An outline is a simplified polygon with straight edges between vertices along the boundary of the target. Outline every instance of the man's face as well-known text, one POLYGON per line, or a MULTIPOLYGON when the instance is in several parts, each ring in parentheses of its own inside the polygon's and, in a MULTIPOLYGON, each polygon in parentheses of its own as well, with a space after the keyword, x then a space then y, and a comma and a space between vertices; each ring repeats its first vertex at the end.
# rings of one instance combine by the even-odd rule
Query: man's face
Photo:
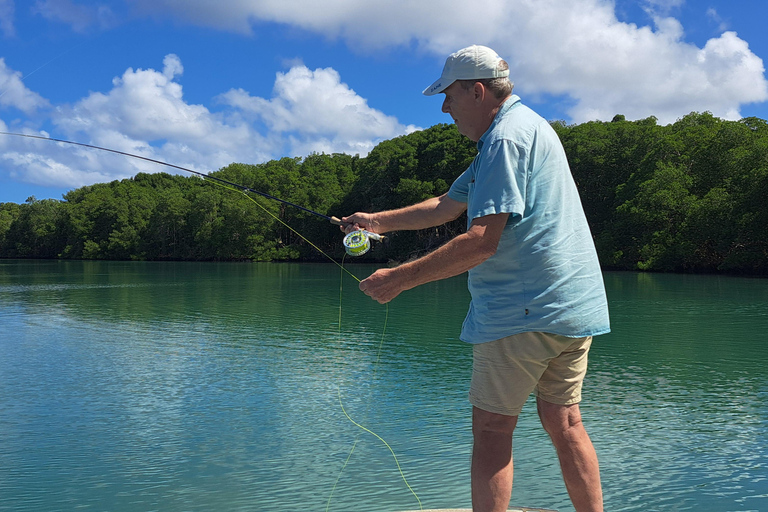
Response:
POLYGON ((460 133, 475 141, 479 140, 480 136, 484 133, 484 129, 478 133, 479 111, 474 88, 466 90, 457 82, 455 82, 444 90, 445 98, 442 107, 443 112, 451 115, 460 133))

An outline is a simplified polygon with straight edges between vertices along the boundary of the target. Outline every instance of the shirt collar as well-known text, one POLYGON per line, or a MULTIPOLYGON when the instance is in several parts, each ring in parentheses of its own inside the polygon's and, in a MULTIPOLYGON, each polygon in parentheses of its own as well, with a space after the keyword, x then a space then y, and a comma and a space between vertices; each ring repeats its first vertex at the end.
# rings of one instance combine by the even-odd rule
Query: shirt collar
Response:
POLYGON ((478 150, 481 149, 485 139, 493 130, 505 113, 517 106, 522 105, 519 96, 513 94, 500 106, 498 111, 495 116, 493 121, 487 130, 480 138, 477 143, 478 150))

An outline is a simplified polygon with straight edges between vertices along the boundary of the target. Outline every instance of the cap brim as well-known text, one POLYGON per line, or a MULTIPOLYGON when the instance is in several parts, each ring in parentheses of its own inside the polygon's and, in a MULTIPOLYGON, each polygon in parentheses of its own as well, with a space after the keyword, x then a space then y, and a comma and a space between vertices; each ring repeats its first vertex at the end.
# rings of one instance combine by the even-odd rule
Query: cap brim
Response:
POLYGON ((442 77, 437 80, 431 85, 423 91, 423 95, 430 96, 438 94, 442 92, 456 80, 452 80, 442 77))

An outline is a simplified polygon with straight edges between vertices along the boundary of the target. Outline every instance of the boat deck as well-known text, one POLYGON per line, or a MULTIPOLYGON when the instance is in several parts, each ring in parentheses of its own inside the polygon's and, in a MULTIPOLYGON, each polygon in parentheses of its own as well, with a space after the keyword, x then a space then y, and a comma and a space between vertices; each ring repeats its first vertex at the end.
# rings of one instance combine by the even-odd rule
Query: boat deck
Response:
MULTIPOLYGON (((540 508, 520 507, 516 507, 508 510, 508 512, 557 512, 556 510, 540 508)), ((472 509, 430 509, 426 510, 421 510, 401 511, 404 512, 472 512, 472 509)))

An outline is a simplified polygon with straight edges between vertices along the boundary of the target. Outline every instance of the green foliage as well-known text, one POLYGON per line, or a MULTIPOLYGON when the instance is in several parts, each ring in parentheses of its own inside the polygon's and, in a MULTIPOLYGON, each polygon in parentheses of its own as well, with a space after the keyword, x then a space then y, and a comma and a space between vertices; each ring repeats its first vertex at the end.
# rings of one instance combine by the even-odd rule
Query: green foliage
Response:
MULTIPOLYGON (((603 268, 679 272, 722 272, 768 275, 768 122, 755 117, 729 122, 706 113, 692 113, 667 126, 659 126, 654 116, 633 122, 618 114, 609 122, 592 122, 570 126, 560 121, 551 123, 564 144, 603 268)), ((324 260, 315 247, 338 259, 343 253, 340 230, 319 217, 253 193, 246 194, 198 177, 141 173, 130 179, 84 187, 68 192, 62 201, 29 199, 24 204, 0 203, 0 257, 175 260, 324 260)), ((330 216, 402 207, 445 192, 456 177, 467 168, 476 153, 475 144, 459 134, 454 125, 443 124, 380 143, 364 158, 340 154, 311 154, 304 158, 284 158, 256 165, 233 163, 212 175, 330 216)), ((465 217, 442 226, 419 232, 392 233, 387 244, 376 244, 362 260, 402 261, 428 252, 464 230, 465 217)))
POLYGON ((2 253, 8 257, 19 258, 54 258, 58 256, 58 249, 63 242, 62 229, 64 222, 62 217, 64 213, 59 202, 51 199, 41 200, 30 197, 24 204, 13 207, 4 207, 0 216, 0 228, 6 230, 2 238, 2 253))
POLYGON ((0 203, 0 253, 7 254, 6 243, 6 237, 16 219, 18 218, 21 209, 20 205, 13 203, 0 203))
POLYGON ((595 238, 601 262, 605 268, 637 270, 692 272, 729 272, 768 275, 768 209, 764 201, 768 194, 768 124, 762 119, 748 118, 738 121, 724 121, 706 113, 690 113, 669 126, 658 126, 654 118, 633 122, 626 122, 622 116, 616 116, 611 123, 588 123, 576 126, 554 125, 563 141, 595 238))

